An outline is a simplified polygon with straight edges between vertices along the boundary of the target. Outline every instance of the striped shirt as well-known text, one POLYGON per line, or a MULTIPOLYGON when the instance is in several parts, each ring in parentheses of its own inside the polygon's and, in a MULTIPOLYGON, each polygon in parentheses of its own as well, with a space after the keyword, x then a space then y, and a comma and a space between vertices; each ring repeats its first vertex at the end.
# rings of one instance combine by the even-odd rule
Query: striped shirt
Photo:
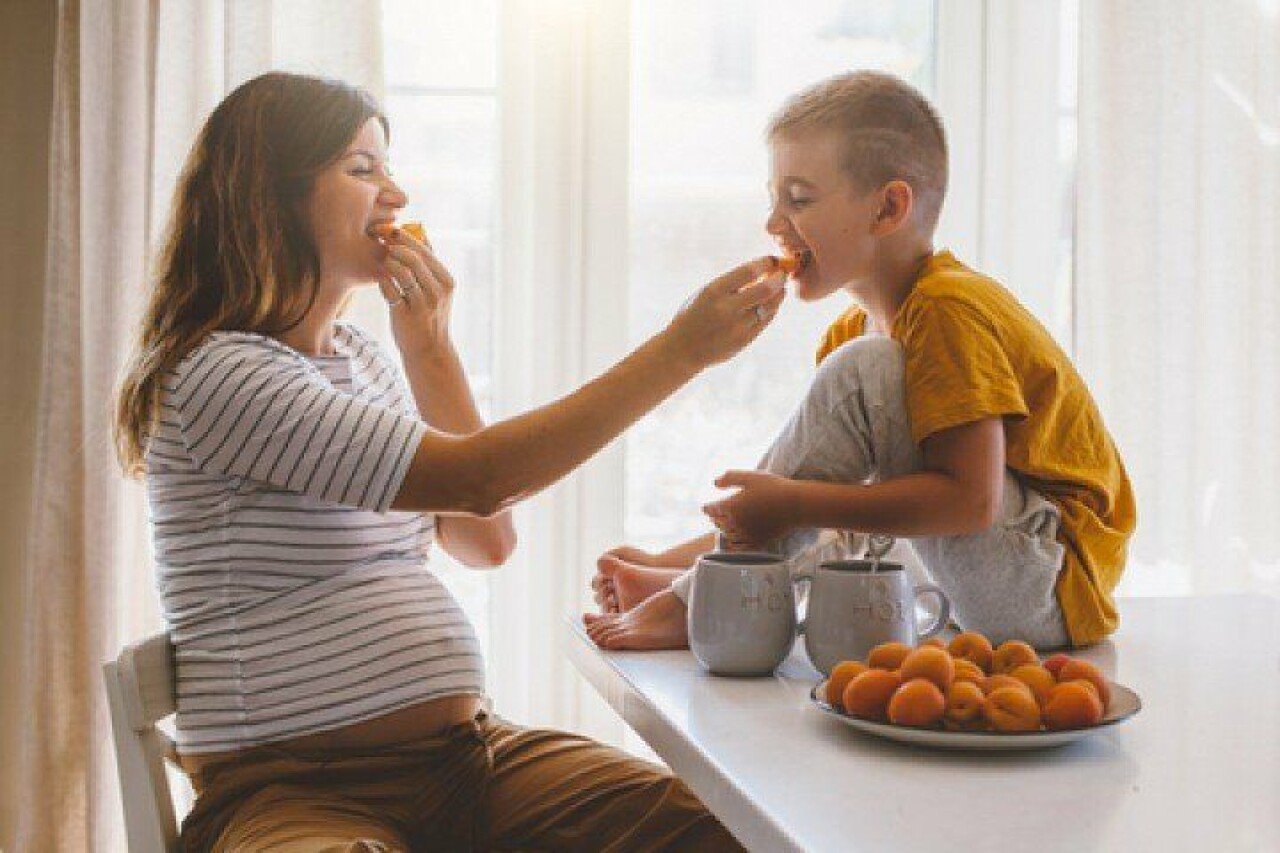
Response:
POLYGON ((483 693, 483 666, 474 630, 459 605, 425 564, 435 529, 432 515, 388 511, 424 431, 398 368, 374 342, 352 326, 339 324, 335 336, 336 356, 310 358, 265 335, 216 331, 164 378, 160 416, 147 447, 147 482, 160 595, 176 654, 178 746, 186 753, 226 751, 327 730, 380 716, 433 697, 483 693))

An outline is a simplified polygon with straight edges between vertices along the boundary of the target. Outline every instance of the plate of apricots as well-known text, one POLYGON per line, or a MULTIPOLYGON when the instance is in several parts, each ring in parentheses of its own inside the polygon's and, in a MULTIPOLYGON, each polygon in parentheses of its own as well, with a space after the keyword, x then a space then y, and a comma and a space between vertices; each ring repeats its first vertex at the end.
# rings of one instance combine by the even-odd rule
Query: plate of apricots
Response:
POLYGON ((1063 745, 1124 721, 1141 710, 1141 701, 1131 689, 1108 680, 1093 663, 1058 653, 1042 659, 1028 643, 1012 639, 996 647, 982 634, 964 631, 948 643, 933 638, 916 647, 891 641, 872 648, 865 661, 844 661, 834 666, 829 677, 813 689, 810 696, 819 709, 862 731, 893 740, 939 748, 973 750, 1023 750, 1063 745))

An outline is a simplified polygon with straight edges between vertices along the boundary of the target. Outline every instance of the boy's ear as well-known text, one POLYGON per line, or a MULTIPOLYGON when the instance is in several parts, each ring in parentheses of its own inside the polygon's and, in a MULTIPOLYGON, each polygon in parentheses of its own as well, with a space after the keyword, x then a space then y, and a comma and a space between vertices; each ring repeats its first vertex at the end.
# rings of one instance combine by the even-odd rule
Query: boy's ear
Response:
POLYGON ((914 195, 910 184, 901 180, 893 180, 886 183, 879 191, 880 206, 872 227, 872 235, 880 237, 887 236, 898 230, 909 218, 914 208, 914 195))

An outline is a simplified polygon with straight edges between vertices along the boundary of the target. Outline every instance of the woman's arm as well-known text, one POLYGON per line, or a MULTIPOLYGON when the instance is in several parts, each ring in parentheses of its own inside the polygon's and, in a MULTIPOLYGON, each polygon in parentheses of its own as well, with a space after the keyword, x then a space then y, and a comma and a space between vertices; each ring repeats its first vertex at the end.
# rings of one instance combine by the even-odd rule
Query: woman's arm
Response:
MULTIPOLYGON (((482 429, 484 425, 456 349, 449 344, 429 352, 412 352, 405 355, 405 370, 420 415, 426 423, 442 431, 457 434, 470 434, 482 429)), ((497 567, 508 559, 516 544, 516 535, 509 512, 504 511, 489 518, 452 515, 438 516, 436 522, 437 538, 445 551, 468 567, 497 567)))
POLYGON ((407 510, 466 513, 491 517, 562 478, 705 368, 725 360, 750 343, 771 320, 785 293, 775 259, 761 258, 734 269, 707 285, 666 327, 602 375, 563 398, 541 408, 462 436, 428 431, 419 444, 392 507, 407 510))

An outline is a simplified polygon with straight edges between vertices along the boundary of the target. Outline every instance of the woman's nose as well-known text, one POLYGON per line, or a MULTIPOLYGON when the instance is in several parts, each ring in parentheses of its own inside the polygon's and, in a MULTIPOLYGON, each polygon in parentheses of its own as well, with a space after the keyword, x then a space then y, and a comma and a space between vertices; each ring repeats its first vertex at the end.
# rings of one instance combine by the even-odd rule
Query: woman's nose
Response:
POLYGON ((404 191, 396 182, 392 177, 386 176, 381 193, 381 200, 388 205, 398 208, 404 207, 407 203, 407 195, 404 191))

